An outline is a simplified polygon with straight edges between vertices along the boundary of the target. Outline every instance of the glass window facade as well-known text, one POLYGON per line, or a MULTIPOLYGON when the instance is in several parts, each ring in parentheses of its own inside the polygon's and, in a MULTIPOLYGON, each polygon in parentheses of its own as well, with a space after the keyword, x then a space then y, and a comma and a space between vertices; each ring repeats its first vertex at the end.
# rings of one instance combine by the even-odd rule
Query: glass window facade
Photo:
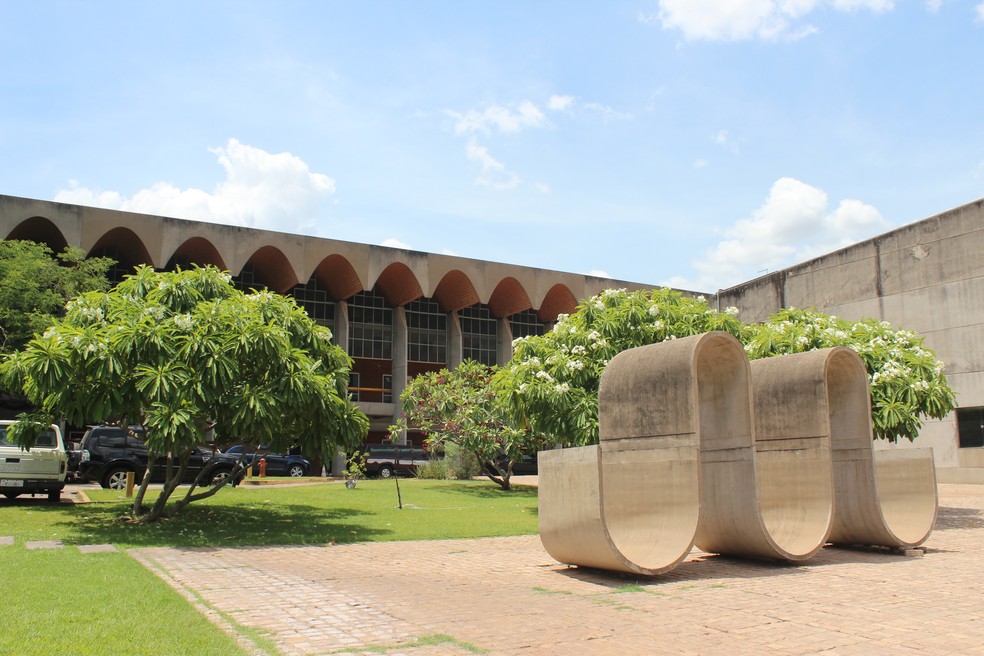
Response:
POLYGON ((352 297, 348 302, 349 318, 349 355, 354 358, 392 359, 393 325, 393 310, 386 306, 384 298, 371 292, 362 292, 352 297))
POLYGON ((409 303, 406 307, 406 316, 408 331, 408 360, 414 362, 421 362, 441 364, 446 365, 448 360, 448 315, 442 311, 437 303, 429 299, 420 299, 409 303))
POLYGON ((535 311, 527 310, 513 315, 509 318, 513 339, 531 336, 539 336, 545 334, 545 325, 539 320, 535 311))
POLYGON ((984 447, 984 407, 973 407, 969 408, 956 408, 959 439, 959 448, 965 448, 984 447))
POLYGON ((233 277, 231 281, 234 286, 245 293, 249 293, 252 289, 260 291, 267 289, 266 281, 261 278, 252 263, 247 263, 239 274, 233 277))
POLYGON ((291 292, 298 305, 302 307, 315 322, 330 329, 334 332, 335 304, 330 298, 327 291, 318 282, 316 276, 312 276, 306 284, 295 286, 291 292))
POLYGON ((497 363, 497 320, 492 315, 488 307, 482 303, 460 310, 459 315, 462 333, 463 351, 462 355, 464 359, 471 359, 491 367, 497 363))

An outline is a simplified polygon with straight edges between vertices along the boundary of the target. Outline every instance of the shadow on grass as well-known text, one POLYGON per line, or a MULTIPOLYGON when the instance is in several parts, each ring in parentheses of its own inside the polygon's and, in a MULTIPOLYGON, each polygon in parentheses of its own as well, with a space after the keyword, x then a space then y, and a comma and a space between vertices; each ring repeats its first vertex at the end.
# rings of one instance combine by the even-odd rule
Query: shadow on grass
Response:
POLYGON ((506 492, 499 486, 489 481, 487 485, 477 485, 472 482, 449 483, 445 486, 433 488, 437 492, 458 494, 475 498, 488 499, 536 499, 538 491, 537 487, 519 485, 506 492))
POLYGON ((367 517, 367 511, 344 508, 328 509, 296 504, 280 504, 247 508, 240 506, 189 506, 179 514, 168 516, 154 524, 140 525, 128 521, 127 505, 99 503, 74 506, 51 506, 35 509, 45 513, 48 525, 59 528, 65 543, 80 544, 97 544, 110 543, 122 546, 143 547, 160 546, 194 547, 287 545, 296 544, 322 544, 334 542, 357 542, 384 539, 391 531, 370 526, 371 522, 361 523, 357 519, 367 517))

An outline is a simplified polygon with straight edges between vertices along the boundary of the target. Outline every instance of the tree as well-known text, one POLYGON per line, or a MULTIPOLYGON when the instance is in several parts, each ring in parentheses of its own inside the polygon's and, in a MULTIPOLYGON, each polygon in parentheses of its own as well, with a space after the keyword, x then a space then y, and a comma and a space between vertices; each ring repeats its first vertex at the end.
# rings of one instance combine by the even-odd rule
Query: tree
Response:
POLYGON ((514 425, 490 385, 495 369, 468 359, 454 370, 446 369, 419 375, 409 383, 401 396, 403 415, 399 424, 393 428, 394 432, 410 427, 419 428, 426 436, 428 446, 438 451, 450 444, 454 444, 473 454, 479 462, 485 464, 484 473, 504 490, 510 490, 513 464, 526 453, 534 452, 544 444, 529 428, 514 425))
POLYGON ((888 322, 871 319, 852 322, 811 310, 789 308, 772 315, 766 323, 745 326, 742 336, 746 351, 751 359, 836 346, 845 346, 857 352, 866 365, 871 381, 872 420, 875 437, 895 442, 901 437, 913 440, 917 437, 924 417, 943 419, 955 406, 955 397, 946 380, 943 362, 939 361, 933 351, 923 346, 924 340, 913 332, 894 328, 888 322))
POLYGON ((751 359, 843 344, 861 354, 871 377, 874 435, 895 442, 900 437, 915 439, 924 417, 943 418, 956 404, 943 372, 943 365, 913 332, 895 329, 885 322, 871 320, 849 322, 815 312, 791 309, 779 312, 762 325, 743 325, 734 307, 721 312, 709 307, 703 297, 688 297, 677 291, 665 289, 649 291, 608 290, 579 304, 572 316, 560 315, 551 333, 515 340, 513 360, 500 369, 493 382, 499 396, 510 408, 513 419, 568 446, 596 443, 598 439, 597 396, 600 377, 609 360, 621 350, 721 329, 741 339, 751 359))
MULTIPOLYGON (((161 273, 142 267, 109 292, 89 292, 68 303, 66 315, 20 352, 8 356, 0 366, 4 382, 22 389, 37 408, 13 435, 28 447, 33 428, 60 416, 77 425, 95 421, 144 426, 150 460, 131 514, 145 522, 157 520, 181 480, 191 449, 204 442, 206 432, 218 426, 223 434, 242 436, 284 451, 295 444, 312 457, 331 457, 338 448, 350 448, 360 443, 368 429, 368 419, 346 396, 351 359, 330 341, 331 331, 314 323, 293 300, 267 291, 245 294, 231 286, 229 274, 212 267, 161 273), (168 476, 158 500, 146 515, 142 500, 155 460, 164 457, 168 476)), ((199 480, 174 505, 175 510, 217 492, 227 480, 211 485, 199 480)), ((242 461, 228 478, 234 480, 244 470, 242 461)))
POLYGON ((51 325, 57 315, 61 314, 67 301, 83 292, 107 290, 111 285, 105 275, 114 260, 108 258, 86 258, 82 250, 69 247, 55 257, 48 246, 30 241, 6 240, 0 242, 0 354, 19 350, 35 335, 51 325))

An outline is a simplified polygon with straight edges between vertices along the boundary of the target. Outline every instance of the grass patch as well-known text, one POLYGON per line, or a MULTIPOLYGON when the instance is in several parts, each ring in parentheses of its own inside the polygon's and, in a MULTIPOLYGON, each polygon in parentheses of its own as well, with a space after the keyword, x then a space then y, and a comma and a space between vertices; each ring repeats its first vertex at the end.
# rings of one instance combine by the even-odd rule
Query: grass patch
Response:
POLYGON ((84 554, 73 548, 28 551, 20 545, 0 547, 0 559, 3 569, 3 629, 0 633, 0 653, 24 656, 129 654, 135 656, 166 654, 199 654, 240 656, 246 654, 232 639, 202 616, 182 597, 144 567, 121 552, 84 554))
MULTIPOLYGON (((249 546, 490 537, 537 533, 536 488, 522 486, 506 493, 486 481, 400 480, 403 509, 398 508, 394 481, 366 480, 350 491, 337 482, 297 487, 262 486, 224 489, 209 499, 192 504, 179 514, 152 525, 135 525, 125 521, 130 503, 121 492, 109 490, 86 490, 93 503, 76 505, 27 502, 12 504, 0 503, 0 524, 3 534, 26 540, 60 539, 67 544, 92 544, 109 543, 129 547, 160 546, 249 546)), ((152 500, 157 491, 149 490, 147 502, 152 500)))
MULTIPOLYGON (((144 527, 125 521, 131 503, 119 491, 86 490, 94 504, 50 504, 40 499, 0 500, 0 535, 15 537, 15 546, 1 546, 5 627, 0 633, 0 654, 36 655, 155 654, 244 655, 239 646, 157 576, 123 553, 82 554, 73 548, 26 551, 21 542, 58 539, 67 545, 110 543, 122 547, 177 546, 250 546, 344 542, 465 538, 533 534, 537 531, 536 488, 520 487, 506 493, 486 481, 430 481, 406 479, 400 481, 404 507, 398 510, 395 481, 366 480, 350 491, 337 482, 298 487, 253 486, 225 489, 210 499, 189 505, 182 513, 144 527)), ((442 634, 385 649, 451 644, 477 654, 485 651, 442 634)), ((272 644, 248 628, 232 623, 242 635, 273 654, 272 644)), ((151 489, 148 502, 157 494, 151 489)))

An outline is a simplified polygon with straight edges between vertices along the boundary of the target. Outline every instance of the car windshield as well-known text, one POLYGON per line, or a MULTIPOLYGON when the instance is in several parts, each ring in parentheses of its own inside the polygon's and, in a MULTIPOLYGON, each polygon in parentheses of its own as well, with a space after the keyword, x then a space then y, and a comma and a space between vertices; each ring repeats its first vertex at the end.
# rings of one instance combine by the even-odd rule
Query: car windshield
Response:
MULTIPOLYGON (((47 448, 51 448, 57 446, 57 440, 54 431, 49 429, 40 433, 35 444, 36 447, 47 448)), ((7 440, 7 426, 0 427, 0 446, 17 446, 7 440)))

